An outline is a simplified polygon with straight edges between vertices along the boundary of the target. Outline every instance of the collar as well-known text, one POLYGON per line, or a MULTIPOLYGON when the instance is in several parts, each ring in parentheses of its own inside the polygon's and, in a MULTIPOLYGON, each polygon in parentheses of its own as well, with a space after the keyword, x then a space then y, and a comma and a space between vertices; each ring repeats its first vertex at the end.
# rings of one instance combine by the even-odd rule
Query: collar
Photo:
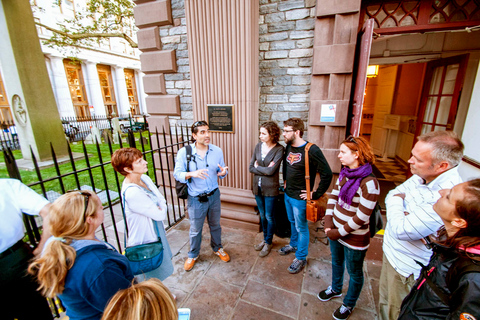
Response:
POLYGON ((452 178, 459 175, 458 172, 458 166, 456 166, 446 171, 430 182, 430 183, 426 184, 424 179, 417 175, 415 175, 416 178, 420 185, 422 185, 427 188, 431 189, 435 189, 439 187, 439 185, 446 181, 452 180, 452 178))
MULTIPOLYGON (((191 144, 190 144, 192 148, 192 155, 197 155, 196 146, 196 142, 195 142, 191 144)), ((209 143, 207 150, 207 154, 209 151, 213 151, 212 145, 210 144, 209 143)))

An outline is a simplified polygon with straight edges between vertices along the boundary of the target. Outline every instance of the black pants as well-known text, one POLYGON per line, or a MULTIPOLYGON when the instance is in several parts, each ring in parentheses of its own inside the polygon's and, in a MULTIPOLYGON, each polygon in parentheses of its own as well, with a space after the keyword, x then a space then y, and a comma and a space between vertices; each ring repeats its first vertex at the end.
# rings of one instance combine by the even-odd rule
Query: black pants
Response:
POLYGON ((21 320, 27 320, 36 319, 40 320, 47 319, 53 319, 50 309, 46 300, 37 290, 38 284, 31 276, 26 273, 27 268, 30 261, 33 257, 31 250, 26 244, 7 256, 0 259, 0 318, 8 320, 16 319, 21 320))

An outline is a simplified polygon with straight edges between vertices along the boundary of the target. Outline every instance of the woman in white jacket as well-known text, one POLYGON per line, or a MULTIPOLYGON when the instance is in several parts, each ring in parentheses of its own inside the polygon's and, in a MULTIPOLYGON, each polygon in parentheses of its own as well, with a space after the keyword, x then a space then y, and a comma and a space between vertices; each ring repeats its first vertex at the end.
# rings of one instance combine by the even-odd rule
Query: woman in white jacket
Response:
POLYGON ((149 176, 145 175, 148 169, 147 162, 143 159, 142 154, 137 148, 123 148, 114 152, 111 160, 113 168, 125 177, 123 182, 121 194, 124 199, 125 207, 125 212, 129 233, 127 244, 128 247, 156 241, 157 239, 154 223, 157 225, 164 249, 163 261, 161 265, 156 269, 136 277, 140 281, 151 278, 165 279, 173 273, 172 255, 170 247, 166 238, 165 230, 163 222, 167 217, 167 205, 164 197, 159 191, 149 176))

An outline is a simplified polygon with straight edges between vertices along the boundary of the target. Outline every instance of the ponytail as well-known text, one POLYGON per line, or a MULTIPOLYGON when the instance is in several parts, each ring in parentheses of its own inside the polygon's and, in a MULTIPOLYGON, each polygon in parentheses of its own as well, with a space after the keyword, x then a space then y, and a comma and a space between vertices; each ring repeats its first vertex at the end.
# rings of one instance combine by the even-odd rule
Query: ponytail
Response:
POLYGON ((35 275, 39 284, 40 284, 39 289, 44 296, 51 298, 62 293, 64 289, 65 281, 68 270, 72 268, 76 257, 76 251, 68 244, 58 240, 52 240, 46 247, 41 257, 29 265, 28 272, 31 274, 35 275))

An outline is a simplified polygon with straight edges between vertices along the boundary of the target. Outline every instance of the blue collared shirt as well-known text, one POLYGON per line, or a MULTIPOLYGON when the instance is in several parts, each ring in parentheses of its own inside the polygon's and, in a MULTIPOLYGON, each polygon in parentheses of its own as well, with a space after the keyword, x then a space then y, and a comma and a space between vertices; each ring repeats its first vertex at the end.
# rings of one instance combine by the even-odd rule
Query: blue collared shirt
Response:
MULTIPOLYGON (((196 143, 191 144, 192 148, 192 159, 191 157, 189 172, 192 172, 201 169, 208 169, 208 176, 205 180, 198 178, 191 178, 191 182, 186 180, 185 178, 187 171, 186 151, 185 146, 178 151, 174 171, 174 178, 178 181, 184 183, 186 182, 188 186, 188 194, 191 196, 197 196, 204 193, 208 193, 219 187, 218 186, 217 173, 221 171, 218 165, 225 167, 224 159, 222 150, 215 145, 209 144, 208 149, 204 158, 198 155, 196 149, 196 143)), ((228 170, 226 175, 219 178, 223 179, 228 174, 228 170)))

